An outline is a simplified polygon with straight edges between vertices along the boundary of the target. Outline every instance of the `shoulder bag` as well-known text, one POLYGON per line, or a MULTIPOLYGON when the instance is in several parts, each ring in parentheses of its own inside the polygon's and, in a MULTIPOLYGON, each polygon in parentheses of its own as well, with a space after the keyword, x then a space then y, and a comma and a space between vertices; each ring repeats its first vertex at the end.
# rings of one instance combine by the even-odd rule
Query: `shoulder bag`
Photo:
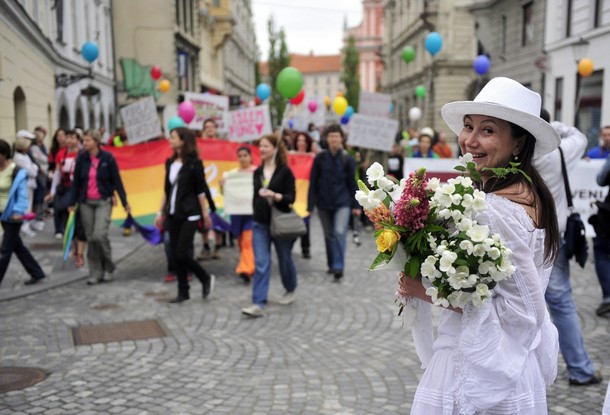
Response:
POLYGON ((296 213, 292 207, 291 207, 289 212, 284 212, 280 210, 273 203, 271 206, 271 214, 270 233, 273 238, 280 239, 295 239, 303 235, 307 232, 304 220, 296 213))
POLYGON ((583 269, 588 256, 588 245, 586 237, 584 224, 579 214, 574 210, 571 192, 566 170, 566 168, 562 149, 559 147, 562 166, 562 172, 567 199, 569 214, 566 225, 566 229, 564 234, 566 253, 568 259, 574 258, 583 269))

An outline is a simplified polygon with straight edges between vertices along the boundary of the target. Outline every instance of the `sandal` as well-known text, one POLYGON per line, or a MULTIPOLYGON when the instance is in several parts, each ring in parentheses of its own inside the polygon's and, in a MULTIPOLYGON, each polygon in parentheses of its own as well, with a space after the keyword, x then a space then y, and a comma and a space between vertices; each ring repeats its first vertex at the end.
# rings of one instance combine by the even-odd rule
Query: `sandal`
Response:
POLYGON ((82 253, 75 253, 74 256, 74 262, 76 267, 79 268, 84 266, 84 258, 82 253))

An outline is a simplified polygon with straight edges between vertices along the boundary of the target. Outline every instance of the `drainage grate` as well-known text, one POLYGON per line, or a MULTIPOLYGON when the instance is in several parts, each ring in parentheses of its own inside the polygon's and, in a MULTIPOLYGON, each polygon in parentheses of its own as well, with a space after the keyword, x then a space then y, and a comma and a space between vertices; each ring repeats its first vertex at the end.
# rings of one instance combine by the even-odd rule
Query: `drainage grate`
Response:
POLYGON ((116 309, 121 307, 117 304, 114 304, 110 303, 108 304, 98 304, 91 306, 92 309, 100 311, 107 310, 116 309))
POLYGON ((167 335, 157 320, 145 320, 143 321, 135 321, 95 325, 73 327, 72 332, 75 345, 86 345, 131 340, 137 340, 162 337, 166 337, 167 335))
POLYGON ((12 367, 6 367, 4 368, 0 368, 0 394, 6 393, 11 391, 24 389, 37 383, 43 380, 47 377, 47 373, 40 369, 34 368, 12 367))

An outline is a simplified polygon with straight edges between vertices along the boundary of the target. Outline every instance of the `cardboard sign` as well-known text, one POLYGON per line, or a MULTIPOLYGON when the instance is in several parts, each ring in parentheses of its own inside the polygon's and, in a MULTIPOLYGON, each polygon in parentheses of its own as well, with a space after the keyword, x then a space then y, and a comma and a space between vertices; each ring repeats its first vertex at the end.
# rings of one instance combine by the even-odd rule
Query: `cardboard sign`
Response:
POLYGON ((203 123, 207 118, 213 118, 217 125, 217 132, 220 134, 226 134, 228 131, 229 98, 226 96, 220 96, 207 93, 202 94, 198 93, 186 92, 184 98, 187 101, 191 101, 195 107, 196 115, 192 122, 188 124, 188 128, 196 130, 200 130, 203 129, 203 123))
POLYGON ((231 215, 251 215, 253 212, 253 195, 254 191, 253 178, 253 172, 248 172, 230 171, 224 173, 223 177, 224 181, 223 189, 224 197, 224 213, 231 215))
POLYGON ((357 113, 350 117, 348 143, 352 146, 366 148, 384 151, 389 151, 392 149, 399 126, 398 120, 370 116, 357 113))
POLYGON ((162 136, 162 133, 155 102, 152 96, 150 96, 128 105, 120 109, 121 118, 122 118, 128 140, 128 145, 136 144, 157 137, 162 136))
POLYGON ((358 113, 363 115, 367 115, 385 118, 389 118, 392 99, 392 95, 361 91, 359 96, 358 113))
POLYGON ((272 134, 272 129, 268 105, 262 105, 253 107, 241 109, 229 112, 229 128, 228 139, 232 141, 241 142, 252 141, 257 139, 266 134, 272 134))

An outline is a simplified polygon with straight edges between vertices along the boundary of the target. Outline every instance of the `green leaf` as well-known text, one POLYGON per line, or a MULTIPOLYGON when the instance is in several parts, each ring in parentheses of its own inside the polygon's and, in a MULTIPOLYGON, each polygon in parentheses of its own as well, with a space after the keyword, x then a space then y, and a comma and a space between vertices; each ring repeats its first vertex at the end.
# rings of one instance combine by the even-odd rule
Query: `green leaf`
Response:
POLYGON ((411 277, 412 278, 414 278, 418 276, 420 272, 421 261, 420 261, 419 257, 415 256, 410 258, 412 259, 408 262, 409 266, 409 267, 407 275, 411 277))
POLYGON ((375 269, 378 266, 382 264, 386 263, 390 261, 393 255, 393 253, 384 252, 380 252, 373 261, 369 268, 371 270, 375 269))
POLYGON ((466 167, 465 167, 461 165, 457 165, 459 166, 455 166, 454 169, 461 172, 465 172, 467 171, 466 167))

